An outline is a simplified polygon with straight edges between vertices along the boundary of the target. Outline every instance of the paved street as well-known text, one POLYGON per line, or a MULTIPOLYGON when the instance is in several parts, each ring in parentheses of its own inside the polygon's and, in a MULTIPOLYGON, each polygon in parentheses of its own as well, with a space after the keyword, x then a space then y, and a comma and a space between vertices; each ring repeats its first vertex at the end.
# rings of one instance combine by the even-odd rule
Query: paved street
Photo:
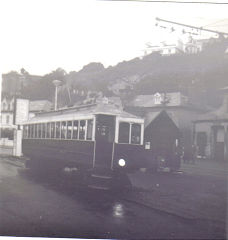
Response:
POLYGON ((82 188, 76 184, 72 186, 64 185, 57 185, 47 180, 37 180, 25 174, 18 174, 18 170, 23 169, 23 164, 18 160, 0 156, 0 235, 63 237, 94 238, 143 238, 151 239, 155 238, 180 239, 225 239, 226 217, 226 178, 220 177, 183 174, 161 174, 137 173, 130 176, 133 186, 132 191, 118 192, 103 192, 82 188))

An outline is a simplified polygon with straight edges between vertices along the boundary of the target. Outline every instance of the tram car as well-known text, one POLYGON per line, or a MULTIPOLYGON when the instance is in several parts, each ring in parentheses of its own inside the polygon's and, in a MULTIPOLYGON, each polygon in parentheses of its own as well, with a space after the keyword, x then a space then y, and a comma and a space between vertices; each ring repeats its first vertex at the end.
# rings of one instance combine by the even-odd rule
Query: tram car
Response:
POLYGON ((22 146, 23 155, 29 158, 27 162, 26 167, 40 171, 60 173, 64 171, 72 172, 73 170, 82 172, 94 177, 105 179, 111 178, 118 173, 125 173, 142 168, 154 168, 155 171, 158 167, 158 160, 155 156, 153 147, 148 146, 148 142, 144 142, 144 119, 106 104, 92 104, 83 106, 57 110, 58 111, 42 112, 37 114, 32 118, 22 124, 23 133, 22 146))
POLYGON ((146 162, 144 144, 144 119, 118 109, 106 104, 91 104, 89 105, 39 113, 35 116, 22 124, 23 131, 22 148, 23 155, 31 159, 26 163, 29 168, 45 171, 60 172, 64 170, 70 171, 74 169, 86 172, 91 172, 95 177, 94 172, 100 172, 96 176, 101 175, 104 177, 111 173, 132 171, 146 166, 146 162))

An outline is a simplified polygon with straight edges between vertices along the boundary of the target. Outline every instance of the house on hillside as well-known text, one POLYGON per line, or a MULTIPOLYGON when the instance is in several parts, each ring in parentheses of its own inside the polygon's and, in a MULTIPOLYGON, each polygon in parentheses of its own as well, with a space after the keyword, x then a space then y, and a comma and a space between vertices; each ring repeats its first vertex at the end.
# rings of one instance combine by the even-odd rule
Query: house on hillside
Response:
POLYGON ((228 87, 221 89, 221 91, 224 95, 223 103, 220 108, 214 111, 209 112, 200 116, 193 122, 194 128, 193 127, 194 137, 194 142, 197 147, 198 151, 198 156, 206 158, 217 161, 224 161, 224 160, 228 161, 228 87))
MULTIPOLYGON (((155 113, 165 110, 166 112, 179 129, 181 133, 181 142, 184 147, 188 147, 192 145, 193 136, 192 133, 192 121, 197 119, 201 114, 205 112, 204 110, 190 103, 189 99, 185 96, 184 96, 179 92, 173 92, 171 93, 156 93, 152 95, 139 95, 134 98, 126 107, 125 105, 125 110, 136 115, 144 117, 146 122, 150 120, 155 113)), ((163 131, 160 128, 159 131, 163 131)))
POLYGON ((144 51, 144 55, 148 55, 152 53, 158 53, 162 55, 163 56, 168 56, 178 54, 182 54, 183 52, 183 44, 180 40, 175 43, 167 43, 163 42, 159 45, 155 46, 148 46, 147 50, 144 51))

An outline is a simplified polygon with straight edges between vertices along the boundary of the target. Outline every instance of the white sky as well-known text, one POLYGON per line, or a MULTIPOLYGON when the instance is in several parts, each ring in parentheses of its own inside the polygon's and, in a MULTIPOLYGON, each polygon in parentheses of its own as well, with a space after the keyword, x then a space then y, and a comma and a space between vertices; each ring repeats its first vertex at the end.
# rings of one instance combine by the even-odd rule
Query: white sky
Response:
POLYGON ((91 62, 99 62, 103 63, 105 67, 116 64, 121 61, 138 57, 143 55, 143 51, 147 42, 155 43, 175 37, 170 35, 168 30, 162 30, 155 26, 155 17, 158 17, 198 26, 204 26, 226 18, 226 21, 218 22, 215 29, 228 32, 228 18, 227 20, 228 5, 190 4, 177 4, 142 2, 118 2, 87 0, 0 0, 0 28, 1 32, 0 45, 0 71, 4 73, 14 70, 18 71, 23 67, 31 74, 46 74, 60 67, 68 71, 78 71, 85 65, 91 62))

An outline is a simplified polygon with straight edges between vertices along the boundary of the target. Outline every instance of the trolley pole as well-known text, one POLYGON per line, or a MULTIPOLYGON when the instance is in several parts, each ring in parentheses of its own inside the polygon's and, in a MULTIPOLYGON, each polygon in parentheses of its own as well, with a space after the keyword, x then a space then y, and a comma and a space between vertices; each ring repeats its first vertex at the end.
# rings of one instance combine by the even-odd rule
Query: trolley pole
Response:
POLYGON ((56 111, 58 108, 58 88, 61 84, 61 81, 59 80, 53 80, 53 84, 55 85, 55 99, 54 110, 56 111))

